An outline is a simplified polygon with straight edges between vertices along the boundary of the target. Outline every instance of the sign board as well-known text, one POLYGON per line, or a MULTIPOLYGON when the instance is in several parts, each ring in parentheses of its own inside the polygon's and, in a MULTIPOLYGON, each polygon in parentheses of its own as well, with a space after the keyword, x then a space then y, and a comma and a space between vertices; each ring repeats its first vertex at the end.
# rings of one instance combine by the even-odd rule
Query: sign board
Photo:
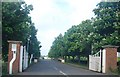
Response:
POLYGON ((17 44, 12 44, 12 51, 17 51, 17 44))

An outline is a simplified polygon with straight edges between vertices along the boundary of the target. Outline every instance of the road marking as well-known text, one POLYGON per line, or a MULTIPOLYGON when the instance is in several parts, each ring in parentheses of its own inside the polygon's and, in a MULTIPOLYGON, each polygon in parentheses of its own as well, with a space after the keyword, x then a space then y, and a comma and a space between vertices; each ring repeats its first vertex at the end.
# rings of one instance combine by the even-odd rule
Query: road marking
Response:
POLYGON ((68 77, 70 76, 66 76, 68 75, 57 68, 55 66, 54 69, 59 71, 59 72, 67 77, 68 77))
POLYGON ((68 75, 67 74, 61 71, 58 71, 64 75, 68 75))

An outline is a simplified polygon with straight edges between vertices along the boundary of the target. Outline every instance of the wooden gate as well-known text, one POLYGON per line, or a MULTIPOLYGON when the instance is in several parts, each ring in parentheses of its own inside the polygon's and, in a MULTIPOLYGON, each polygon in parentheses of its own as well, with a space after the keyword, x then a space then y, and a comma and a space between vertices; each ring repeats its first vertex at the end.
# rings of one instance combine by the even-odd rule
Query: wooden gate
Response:
POLYGON ((102 53, 101 49, 100 51, 93 55, 89 55, 89 70, 91 70, 101 72, 102 70, 101 66, 102 68, 102 54, 100 53, 102 53))

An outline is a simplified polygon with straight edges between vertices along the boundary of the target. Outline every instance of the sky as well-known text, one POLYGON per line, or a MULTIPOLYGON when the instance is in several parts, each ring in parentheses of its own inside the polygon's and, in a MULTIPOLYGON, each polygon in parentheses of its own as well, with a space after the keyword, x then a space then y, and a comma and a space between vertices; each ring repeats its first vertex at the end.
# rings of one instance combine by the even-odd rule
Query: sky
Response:
POLYGON ((74 25, 76 25, 80 24, 83 20, 90 19, 92 17, 94 17, 94 13, 92 11, 100 1, 101 0, 26 0, 24 1, 28 4, 32 4, 33 6, 33 11, 31 11, 30 15, 32 18, 33 23, 35 23, 35 26, 37 30, 38 28, 37 37, 40 42, 41 42, 42 48, 40 49, 41 51, 41 55, 47 55, 49 51, 51 46, 52 46, 52 42, 56 39, 54 38, 57 37, 60 33, 64 35, 64 31, 65 32, 74 25))

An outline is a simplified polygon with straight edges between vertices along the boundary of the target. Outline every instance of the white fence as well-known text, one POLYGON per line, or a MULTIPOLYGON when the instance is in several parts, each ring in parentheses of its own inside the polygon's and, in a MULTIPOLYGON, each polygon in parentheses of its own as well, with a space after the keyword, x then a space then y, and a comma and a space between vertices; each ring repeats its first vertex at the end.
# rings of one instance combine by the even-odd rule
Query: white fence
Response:
POLYGON ((26 47, 24 45, 24 53, 22 54, 24 54, 23 58, 24 56, 23 61, 23 69, 25 70, 28 66, 28 52, 26 52, 26 47))
POLYGON ((120 52, 117 52, 117 57, 120 57, 120 52))
POLYGON ((101 49, 99 52, 93 55, 89 55, 89 70, 91 70, 101 72, 102 68, 101 70, 101 49))
POLYGON ((28 52, 26 52, 26 47, 25 46, 21 46, 20 51, 20 61, 19 72, 23 72, 21 71, 24 70, 28 67, 28 52))

